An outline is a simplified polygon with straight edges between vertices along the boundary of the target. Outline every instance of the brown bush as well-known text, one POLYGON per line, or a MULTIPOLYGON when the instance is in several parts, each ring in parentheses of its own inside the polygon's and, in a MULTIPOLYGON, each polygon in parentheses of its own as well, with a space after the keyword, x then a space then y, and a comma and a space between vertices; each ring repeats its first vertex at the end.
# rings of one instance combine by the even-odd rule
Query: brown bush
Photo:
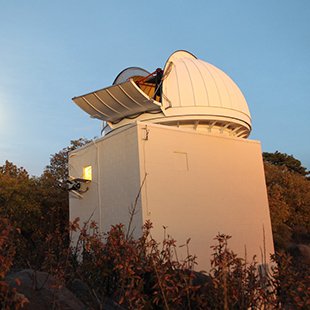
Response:
MULTIPOLYGON (((21 294, 19 294, 15 288, 11 288, 5 280, 6 276, 13 264, 14 254, 15 256, 14 235, 16 233, 13 228, 9 223, 7 219, 0 217, 0 306, 2 310, 18 309, 22 308, 24 304, 28 302, 27 298, 21 294)), ((19 279, 15 279, 16 283, 19 284, 19 279)))
POLYGON ((306 270, 302 272, 293 267, 292 257, 280 255, 274 257, 274 267, 270 270, 264 265, 259 266, 254 258, 250 263, 246 262, 231 251, 228 246, 229 236, 219 234, 215 239, 217 244, 213 246, 212 268, 209 273, 199 273, 194 271, 195 257, 189 254, 185 260, 180 262, 177 258, 177 248, 176 241, 168 237, 160 244, 152 238, 151 233, 152 224, 148 222, 144 225, 143 234, 137 241, 132 238, 126 238, 123 225, 116 225, 104 236, 99 235, 96 223, 91 223, 89 227, 80 228, 76 221, 73 225, 75 230, 81 230, 81 234, 77 245, 74 249, 75 256, 83 259, 76 265, 75 274, 80 277, 80 280, 87 284, 93 296, 93 302, 98 306, 104 303, 105 298, 111 298, 127 309, 262 309, 277 309, 281 306, 291 308, 307 307, 309 302, 309 277, 306 270))

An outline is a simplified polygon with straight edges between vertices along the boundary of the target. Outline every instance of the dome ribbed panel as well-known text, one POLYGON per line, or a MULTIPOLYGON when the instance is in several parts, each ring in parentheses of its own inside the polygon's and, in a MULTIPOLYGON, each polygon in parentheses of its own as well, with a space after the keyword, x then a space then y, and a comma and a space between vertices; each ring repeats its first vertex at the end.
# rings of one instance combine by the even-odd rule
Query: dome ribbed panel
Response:
POLYGON ((190 74, 186 65, 186 63, 183 58, 182 60, 178 60, 174 62, 174 66, 176 73, 178 77, 178 86, 180 102, 179 101, 179 106, 186 107, 191 106, 195 106, 195 97, 193 89, 192 78, 192 74, 190 74))
MULTIPOLYGON (((244 97, 238 86, 236 84, 229 76, 219 69, 214 66, 210 64, 207 65, 210 67, 216 72, 220 73, 220 77, 223 82, 225 85, 228 95, 230 99, 230 108, 248 114, 250 117, 250 113, 248 107, 248 106, 244 97)), ((226 106, 229 107, 229 105, 226 106)))
POLYGON ((182 51, 181 53, 177 52, 172 55, 167 62, 165 70, 167 70, 163 85, 163 99, 164 107, 172 108, 174 112, 170 111, 165 112, 170 116, 174 113, 179 115, 184 113, 175 109, 179 108, 187 108, 185 112, 193 115, 202 113, 207 116, 217 115, 222 117, 226 117, 231 119, 236 118, 247 122, 250 126, 250 113, 245 98, 238 87, 231 78, 218 68, 204 61, 197 59, 192 55, 182 51), (171 67, 169 72, 168 67, 171 67), (202 107, 206 110, 201 110, 202 107), (244 115, 239 117, 238 115, 244 115))
POLYGON ((220 100, 220 102, 215 102, 210 105, 215 106, 219 106, 226 108, 231 108, 232 104, 229 92, 225 82, 223 79, 223 72, 215 68, 211 65, 205 62, 205 66, 209 68, 208 69, 214 78, 218 92, 220 100))
MULTIPOLYGON (((187 68, 188 74, 190 78, 191 84, 187 86, 184 84, 184 88, 189 88, 190 85, 192 96, 194 100, 193 105, 197 107, 206 106, 210 105, 209 104, 208 90, 207 86, 204 81, 203 77, 203 73, 201 72, 201 68, 196 64, 197 60, 195 59, 186 58, 184 62, 184 59, 183 61, 187 68)), ((191 102, 187 102, 187 106, 191 106, 191 102)))
POLYGON ((203 73, 203 77, 204 83, 207 87, 208 94, 209 100, 207 105, 205 106, 215 107, 222 106, 222 101, 220 91, 221 91, 218 87, 216 77, 210 68, 207 63, 200 60, 196 60, 197 65, 201 68, 201 72, 203 73))

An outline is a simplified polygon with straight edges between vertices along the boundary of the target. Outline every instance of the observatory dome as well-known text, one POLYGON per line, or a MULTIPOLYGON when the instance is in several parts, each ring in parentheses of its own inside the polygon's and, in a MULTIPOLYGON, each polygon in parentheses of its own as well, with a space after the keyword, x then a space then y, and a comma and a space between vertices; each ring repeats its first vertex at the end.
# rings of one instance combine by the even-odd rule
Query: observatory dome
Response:
POLYGON ((113 85, 98 91, 83 96, 72 98, 79 106, 93 117, 105 120, 112 129, 126 125, 137 120, 184 128, 186 129, 246 138, 251 130, 251 118, 247 103, 241 91, 231 78, 218 68, 204 61, 185 51, 176 51, 168 59, 163 70, 157 69, 152 74, 141 68, 134 67, 123 70, 116 78, 113 85))

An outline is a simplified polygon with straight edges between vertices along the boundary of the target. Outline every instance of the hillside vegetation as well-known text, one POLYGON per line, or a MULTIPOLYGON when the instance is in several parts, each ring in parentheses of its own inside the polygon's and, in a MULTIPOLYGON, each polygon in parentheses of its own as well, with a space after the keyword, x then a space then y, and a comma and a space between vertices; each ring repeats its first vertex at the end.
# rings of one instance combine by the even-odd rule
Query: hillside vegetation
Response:
MULTIPOLYGON (((138 240, 129 239, 121 224, 111 228, 110 232, 104 236, 99 235, 96 223, 88 223, 88 227, 81 227, 78 220, 68 225, 68 193, 66 188, 68 152, 88 142, 81 138, 51 157, 50 163, 40 177, 30 177, 26 170, 18 167, 8 161, 0 168, 0 293, 1 309, 17 309, 25 305, 31 306, 26 297, 18 293, 20 280, 16 280, 16 289, 7 283, 6 277, 13 272, 24 269, 39 270, 55 277, 60 288, 66 286, 74 291, 74 283, 80 281, 84 289, 82 295, 77 293, 87 309, 101 309, 108 298, 128 309, 242 309, 267 307, 275 310, 281 306, 285 308, 305 308, 309 306, 309 265, 310 221, 310 183, 307 170, 292 156, 280 153, 264 153, 265 172, 275 246, 277 253, 273 259, 277 263, 272 270, 258 272, 257 262, 246 264, 229 249, 229 236, 221 235, 215 236, 214 251, 212 262, 213 269, 208 273, 197 273, 192 270, 196 260, 190 253, 185 261, 180 262, 174 254, 177 249, 177 242, 170 238, 164 239, 162 248, 151 236, 152 223, 145 223, 143 236, 138 240), (70 249, 70 235, 72 231, 80 231, 80 239, 77 247, 70 249)), ((55 300, 46 308, 59 309, 63 307, 55 300)))

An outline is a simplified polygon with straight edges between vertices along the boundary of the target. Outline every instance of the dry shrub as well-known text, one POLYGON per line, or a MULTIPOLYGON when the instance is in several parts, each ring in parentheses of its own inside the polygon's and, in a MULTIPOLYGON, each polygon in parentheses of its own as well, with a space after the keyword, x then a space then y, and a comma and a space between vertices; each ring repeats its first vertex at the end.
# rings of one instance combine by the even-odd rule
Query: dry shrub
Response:
POLYGON ((142 236, 137 240, 127 236, 123 225, 114 225, 106 235, 101 236, 94 221, 87 227, 80 229, 76 221, 73 226, 75 230, 80 230, 80 237, 77 245, 74 249, 75 257, 80 259, 76 266, 76 273, 83 282, 87 283, 96 306, 102 305, 107 297, 113 299, 127 309, 264 309, 293 308, 307 307, 309 298, 306 285, 307 277, 291 269, 292 261, 286 256, 281 262, 278 257, 274 257, 275 267, 269 271, 265 265, 258 265, 254 257, 250 263, 240 258, 229 249, 228 244, 229 236, 219 234, 215 239, 217 244, 213 246, 212 268, 209 273, 199 273, 194 271, 195 257, 189 254, 185 260, 180 262, 177 258, 177 246, 175 240, 168 236, 160 243, 154 240, 151 235, 152 225, 149 221, 145 223, 142 236))
MULTIPOLYGON (((7 219, 3 218, 0 218, 0 308, 4 310, 14 309, 18 309, 22 308, 24 304, 28 302, 27 298, 23 295, 18 293, 15 288, 11 288, 5 280, 7 274, 12 266, 15 253, 14 238, 14 234, 18 233, 9 223, 7 219)), ((19 283, 19 279, 15 279, 17 286, 19 283)))
MULTIPOLYGON (((220 234, 216 236, 211 262, 212 268, 208 273, 194 272, 196 258, 189 253, 185 261, 179 261, 177 255, 177 242, 165 232, 165 239, 160 243, 154 240, 151 235, 152 225, 149 221, 144 224, 142 237, 134 239, 125 230, 122 224, 112 226, 108 234, 102 235, 94 221, 80 228, 78 218, 70 226, 70 231, 80 235, 75 246, 68 247, 69 231, 57 230, 52 234, 47 234, 35 253, 28 252, 29 256, 33 255, 40 258, 41 264, 37 269, 53 275, 58 281, 59 287, 67 286, 76 281, 83 284, 83 290, 79 296, 89 309, 104 309, 107 301, 114 301, 126 309, 269 309, 305 309, 309 306, 309 281, 308 266, 301 261, 297 262, 291 257, 282 253, 273 257, 274 267, 268 270, 258 264, 254 259, 248 263, 229 249, 229 236, 220 234)), ((11 267, 15 253, 14 243, 19 238, 15 231, 5 219, 1 222, 0 253, 0 297, 2 309, 19 309, 26 300, 4 282, 4 278, 11 267)), ((190 240, 184 245, 188 248, 190 240)))
POLYGON ((300 257, 294 257, 284 252, 280 252, 273 256, 273 260, 277 263, 275 266, 272 279, 275 290, 275 294, 277 297, 277 304, 280 308, 281 304, 285 309, 310 309, 310 286, 309 263, 305 261, 300 257))

